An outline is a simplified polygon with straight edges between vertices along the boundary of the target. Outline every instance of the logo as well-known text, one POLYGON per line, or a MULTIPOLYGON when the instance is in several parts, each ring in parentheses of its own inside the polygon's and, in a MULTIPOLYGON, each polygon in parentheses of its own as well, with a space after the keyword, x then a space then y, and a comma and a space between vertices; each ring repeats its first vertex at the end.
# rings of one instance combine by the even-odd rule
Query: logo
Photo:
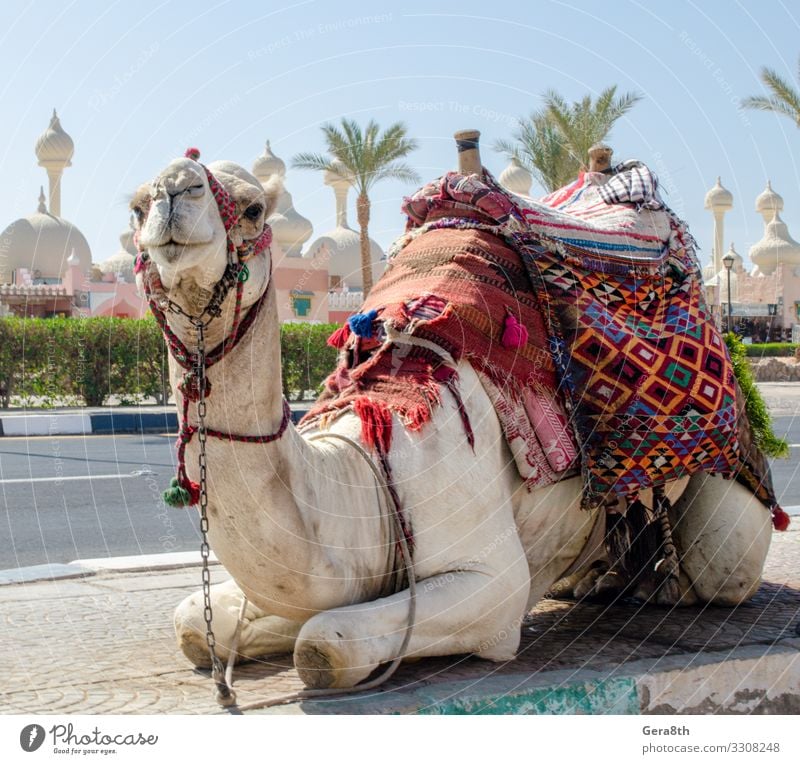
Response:
POLYGON ((37 724, 25 725, 20 734, 20 744, 23 750, 27 752, 33 752, 39 749, 45 738, 45 731, 43 727, 37 724))

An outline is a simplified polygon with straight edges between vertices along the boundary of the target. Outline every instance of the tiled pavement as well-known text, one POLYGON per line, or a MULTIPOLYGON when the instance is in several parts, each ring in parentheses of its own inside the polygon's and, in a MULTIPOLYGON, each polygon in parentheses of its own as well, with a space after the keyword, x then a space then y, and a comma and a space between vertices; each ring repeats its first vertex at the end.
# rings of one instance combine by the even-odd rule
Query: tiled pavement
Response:
MULTIPOLYGON (((0 713, 162 713, 193 714, 218 712, 207 673, 191 669, 176 647, 171 624, 172 609, 185 595, 199 587, 198 567, 167 571, 126 573, 107 572, 81 579, 12 584, 0 587, 0 620, 6 657, 0 694, 0 713)), ((800 619, 800 530, 775 535, 762 588, 752 601, 736 609, 710 607, 673 610, 629 604, 606 606, 550 600, 541 602, 524 628, 518 659, 500 666, 465 656, 425 660, 403 666, 384 688, 395 692, 347 701, 305 703, 294 708, 306 712, 377 712, 389 709, 430 711, 411 699, 424 690, 425 697, 450 696, 454 686, 480 694, 482 686, 507 693, 533 679, 546 684, 549 677, 563 687, 597 671, 607 680, 644 672, 654 677, 660 670, 695 665, 702 656, 717 664, 744 653, 757 656, 779 646, 799 669, 797 630, 800 619)), ((237 668, 236 684, 241 704, 302 687, 287 654, 237 668)), ((787 710, 799 712, 800 685, 787 710)), ((606 705, 597 712, 624 711, 623 707, 606 705)), ((221 580, 225 571, 214 565, 214 580, 221 580)))

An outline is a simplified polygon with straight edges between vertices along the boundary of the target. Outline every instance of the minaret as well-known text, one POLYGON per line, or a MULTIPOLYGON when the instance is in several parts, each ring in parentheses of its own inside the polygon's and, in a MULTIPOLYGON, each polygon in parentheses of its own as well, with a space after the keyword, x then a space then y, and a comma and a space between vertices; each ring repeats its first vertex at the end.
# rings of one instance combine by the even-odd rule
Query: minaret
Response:
POLYGON ((46 169, 49 181, 49 212, 56 217, 61 217, 61 177, 65 168, 71 166, 71 161, 74 151, 74 145, 72 139, 62 128, 55 109, 54 109, 49 126, 36 142, 35 150, 39 165, 46 169))
POLYGON ((347 174, 345 169, 338 160, 333 160, 332 165, 332 169, 324 173, 324 184, 330 186, 334 191, 336 207, 336 227, 349 229, 349 225, 347 219, 347 199, 351 181, 347 178, 347 174))
POLYGON ((705 196, 705 208, 711 210, 714 217, 714 241, 712 253, 713 272, 718 275, 723 269, 722 259, 724 250, 724 214, 733 207, 733 197, 730 191, 722 187, 720 177, 718 177, 715 185, 705 196))

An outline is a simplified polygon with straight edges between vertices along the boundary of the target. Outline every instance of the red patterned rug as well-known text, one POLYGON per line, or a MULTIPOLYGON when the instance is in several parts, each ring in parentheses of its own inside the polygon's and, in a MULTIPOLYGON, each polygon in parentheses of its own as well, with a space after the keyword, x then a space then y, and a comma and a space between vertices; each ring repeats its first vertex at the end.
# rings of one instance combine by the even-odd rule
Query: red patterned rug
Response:
POLYGON ((466 359, 479 374, 497 412, 521 474, 531 488, 553 482, 580 468, 586 506, 634 499, 640 490, 702 471, 739 478, 769 507, 777 507, 767 462, 753 444, 728 353, 706 305, 692 240, 683 224, 667 209, 641 214, 635 204, 607 204, 593 197, 592 178, 583 178, 552 198, 560 207, 548 216, 548 205, 528 205, 499 188, 488 173, 484 179, 451 173, 421 189, 403 205, 409 221, 406 235, 394 245, 389 266, 361 311, 335 341, 343 346, 340 364, 306 422, 313 425, 350 408, 362 417, 364 441, 388 453, 391 446, 391 411, 410 429, 421 429, 442 400, 441 387, 446 385, 454 395, 468 438, 474 437, 460 398, 455 364, 466 359))

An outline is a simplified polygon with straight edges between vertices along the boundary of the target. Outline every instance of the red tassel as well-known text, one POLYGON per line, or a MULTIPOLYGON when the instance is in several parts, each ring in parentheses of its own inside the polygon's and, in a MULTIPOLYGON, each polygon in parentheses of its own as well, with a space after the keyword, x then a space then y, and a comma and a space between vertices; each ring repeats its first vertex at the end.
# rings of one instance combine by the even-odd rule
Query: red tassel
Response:
POLYGON ((330 335, 327 340, 327 345, 339 349, 344 347, 351 334, 350 327, 346 324, 345 324, 330 335))
POLYGON ((516 348, 521 348, 527 343, 529 335, 527 328, 518 321, 509 308, 507 308, 507 314, 505 318, 503 331, 501 339, 502 346, 509 349, 516 348))
POLYGON ((774 528, 778 531, 786 531, 790 524, 790 517, 783 509, 778 506, 772 509, 772 521, 774 528))
POLYGON ((354 413, 360 418, 362 425, 361 437, 365 445, 386 454, 390 449, 392 430, 392 413, 384 403, 371 400, 365 397, 358 397, 353 404, 354 413))
POLYGON ((193 160, 198 161, 200 157, 200 150, 194 147, 191 147, 185 150, 184 156, 193 160))

